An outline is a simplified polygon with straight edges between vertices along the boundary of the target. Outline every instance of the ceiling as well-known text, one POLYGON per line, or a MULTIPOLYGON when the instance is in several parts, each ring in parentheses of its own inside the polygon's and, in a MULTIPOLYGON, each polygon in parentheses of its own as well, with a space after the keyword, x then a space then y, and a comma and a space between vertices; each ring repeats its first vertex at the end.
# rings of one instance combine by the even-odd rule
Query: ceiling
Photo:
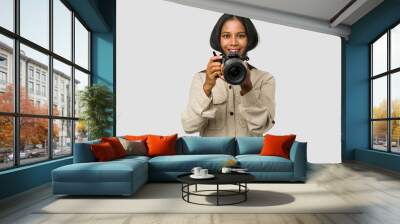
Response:
POLYGON ((351 25, 353 24, 381 3, 384 0, 200 0, 166 0, 172 2, 214 11, 239 15, 278 24, 329 34, 348 38, 351 32, 351 25))

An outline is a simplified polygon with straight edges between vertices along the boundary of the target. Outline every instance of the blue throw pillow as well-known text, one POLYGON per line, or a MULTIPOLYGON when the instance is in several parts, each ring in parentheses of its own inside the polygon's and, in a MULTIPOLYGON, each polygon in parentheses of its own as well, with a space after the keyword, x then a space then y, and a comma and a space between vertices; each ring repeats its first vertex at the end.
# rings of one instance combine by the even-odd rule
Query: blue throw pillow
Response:
POLYGON ((200 154, 219 154, 234 155, 235 151, 235 141, 233 137, 210 137, 188 136, 183 136, 178 141, 178 154, 187 154, 191 155, 200 154))
POLYGON ((237 155, 250 154, 259 154, 263 146, 263 141, 264 137, 237 137, 236 139, 237 143, 237 147, 236 152, 237 155))

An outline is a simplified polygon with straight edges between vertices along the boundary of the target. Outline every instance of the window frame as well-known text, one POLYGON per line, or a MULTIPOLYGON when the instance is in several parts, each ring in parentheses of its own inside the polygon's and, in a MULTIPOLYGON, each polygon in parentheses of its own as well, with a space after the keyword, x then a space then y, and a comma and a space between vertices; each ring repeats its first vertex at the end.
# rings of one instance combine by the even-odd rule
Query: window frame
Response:
POLYGON ((396 75, 396 73, 400 72, 400 67, 391 69, 391 50, 392 52, 391 43, 391 30, 396 27, 400 25, 400 20, 393 24, 369 43, 368 42, 369 52, 369 100, 369 150, 384 152, 398 155, 400 152, 392 152, 392 121, 400 120, 400 117, 392 117, 392 100, 391 96, 392 88, 391 80, 393 75, 396 75), (386 111, 387 110, 386 118, 373 118, 373 80, 384 77, 388 78, 386 81, 387 91, 386 95, 387 99, 386 111), (387 60, 386 71, 382 73, 374 75, 373 72, 373 44, 386 34, 387 36, 387 50, 386 54, 387 56, 387 60), (386 131, 387 138, 386 139, 386 151, 374 148, 373 123, 375 121, 386 121, 387 130, 386 131))
MULTIPOLYGON (((0 34, 13 40, 13 62, 10 74, 14 79, 14 100, 14 108, 13 112, 0 112, 0 116, 11 116, 13 119, 13 144, 14 164, 10 167, 0 168, 0 172, 21 167, 45 162, 51 160, 73 156, 75 139, 75 129, 76 123, 80 118, 75 116, 75 108, 73 107, 70 116, 59 116, 53 115, 53 100, 54 95, 53 84, 53 60, 57 60, 71 67, 71 83, 75 83, 75 69, 76 69, 88 75, 89 81, 88 86, 92 86, 91 51, 91 41, 92 31, 78 14, 72 8, 65 0, 59 0, 71 13, 70 24, 71 22, 71 58, 68 59, 54 52, 53 45, 54 41, 53 36, 54 29, 53 28, 54 21, 53 12, 53 0, 48 0, 49 4, 49 45, 48 49, 27 39, 20 35, 20 0, 13 0, 14 19, 14 30, 12 31, 0 26, 0 34), (47 78, 45 88, 45 95, 48 96, 48 106, 49 110, 46 115, 21 113, 20 110, 20 63, 21 65, 20 47, 21 43, 22 44, 48 56, 49 60, 47 78), (47 144, 48 156, 39 161, 30 163, 21 164, 20 157, 20 118, 43 118, 47 119, 48 125, 48 131, 47 142, 52 144, 47 144), (71 122, 71 153, 67 155, 57 156, 53 155, 54 150, 53 143, 53 122, 57 120, 65 120, 71 122), (81 23, 88 32, 88 70, 75 63, 75 18, 81 23)), ((33 78, 32 80, 28 71, 32 67, 27 63, 27 67, 26 82, 32 81, 34 86, 34 92, 36 92, 35 86, 38 82, 42 85, 41 75, 44 70, 39 71, 39 80, 35 79, 37 70, 33 66, 33 78)), ((73 106, 75 102, 75 92, 74 85, 71 85, 72 103, 73 106)), ((43 96, 41 94, 36 96, 43 96)))

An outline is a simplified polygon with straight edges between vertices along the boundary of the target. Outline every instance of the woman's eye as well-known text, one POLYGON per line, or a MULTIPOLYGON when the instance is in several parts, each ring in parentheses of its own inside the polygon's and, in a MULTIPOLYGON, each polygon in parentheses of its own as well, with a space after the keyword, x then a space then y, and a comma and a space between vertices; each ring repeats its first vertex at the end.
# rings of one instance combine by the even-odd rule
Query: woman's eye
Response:
POLYGON ((229 37, 229 35, 225 34, 221 36, 225 39, 228 39, 229 37))
POLYGON ((238 37, 241 38, 245 38, 247 36, 244 34, 239 34, 238 37))

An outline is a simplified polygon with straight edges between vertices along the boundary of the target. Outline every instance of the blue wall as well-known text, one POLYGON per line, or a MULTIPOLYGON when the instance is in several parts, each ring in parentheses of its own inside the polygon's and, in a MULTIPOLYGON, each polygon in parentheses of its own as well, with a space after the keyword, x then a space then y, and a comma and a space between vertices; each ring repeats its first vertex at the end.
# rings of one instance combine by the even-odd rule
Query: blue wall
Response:
MULTIPOLYGON (((344 71, 344 77, 342 84, 345 88, 343 92, 345 96, 343 108, 344 119, 342 129, 343 135, 342 160, 356 160, 390 169, 397 169, 400 165, 394 165, 387 159, 387 155, 383 156, 378 152, 369 150, 370 133, 369 116, 369 108, 370 104, 369 91, 369 48, 368 44, 393 25, 400 21, 400 0, 386 0, 372 11, 361 19, 351 27, 352 31, 351 35, 348 41, 342 39, 344 55, 343 61, 344 71), (365 150, 360 152, 357 150, 365 150), (379 163, 375 162, 379 159, 379 163), (386 164, 385 160, 389 161, 386 164)), ((392 155, 390 161, 399 157, 392 155)))
POLYGON ((72 163, 72 157, 57 160, 49 161, 43 163, 26 166, 10 170, 0 172, 0 199, 22 192, 38 186, 42 185, 51 181, 51 171, 56 168, 62 166, 72 163))
MULTIPOLYGON (((91 68, 93 74, 92 79, 92 83, 102 83, 107 85, 115 94, 115 65, 115 18, 116 14, 115 7, 115 0, 90 0, 86 1, 76 0, 66 0, 71 6, 80 16, 92 31, 92 36, 91 41, 92 45, 91 58, 92 61, 91 68)), ((60 159, 17 168, 0 172, 0 199, 16 194, 47 183, 51 181, 51 171, 56 168, 62 166, 72 163, 72 157, 60 159)), ((110 132, 116 131, 114 127, 110 127, 110 132)), ((115 114, 114 119, 115 122, 115 114)))

